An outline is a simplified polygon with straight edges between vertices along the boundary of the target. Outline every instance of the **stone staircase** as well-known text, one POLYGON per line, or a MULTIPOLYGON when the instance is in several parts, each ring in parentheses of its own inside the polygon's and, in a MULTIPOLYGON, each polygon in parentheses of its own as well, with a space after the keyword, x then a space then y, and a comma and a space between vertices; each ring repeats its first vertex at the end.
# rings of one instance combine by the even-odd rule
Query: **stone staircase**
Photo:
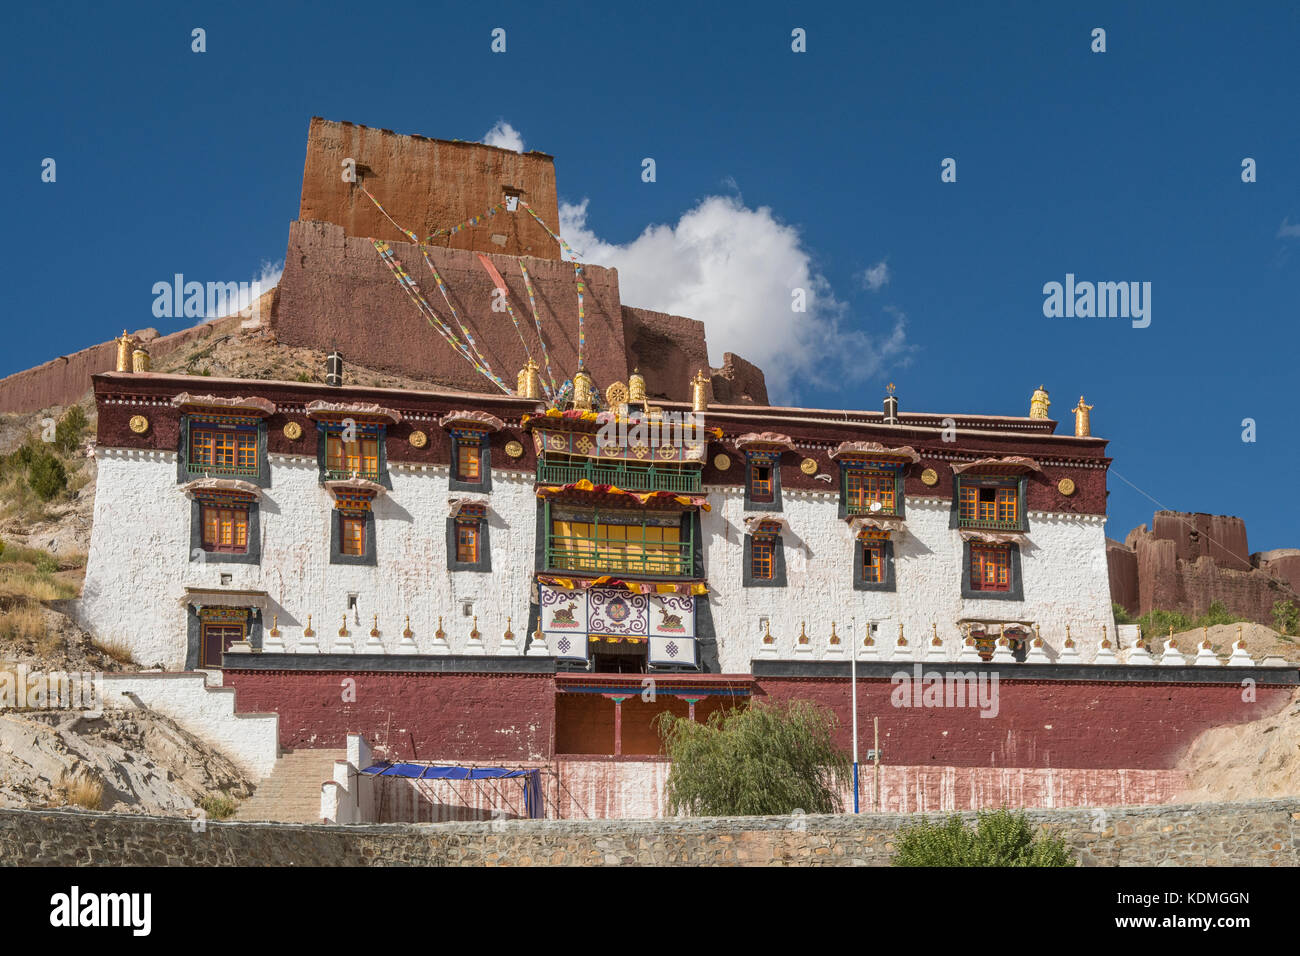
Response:
POLYGON ((276 762, 271 774, 259 784, 253 796, 240 806, 232 819, 243 821, 269 821, 291 823, 320 823, 321 783, 333 779, 335 761, 347 757, 344 749, 300 749, 284 751, 276 762))

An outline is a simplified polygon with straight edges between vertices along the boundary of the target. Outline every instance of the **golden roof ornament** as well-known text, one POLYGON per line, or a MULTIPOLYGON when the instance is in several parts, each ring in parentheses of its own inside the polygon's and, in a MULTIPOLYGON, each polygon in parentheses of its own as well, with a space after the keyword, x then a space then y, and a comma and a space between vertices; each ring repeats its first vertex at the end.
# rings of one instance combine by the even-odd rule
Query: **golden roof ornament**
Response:
POLYGON ((1043 385, 1041 384, 1033 393, 1031 397, 1029 418, 1034 419, 1048 419, 1049 415, 1050 401, 1049 394, 1043 385))
POLYGON ((697 413, 706 411, 709 403, 710 383, 700 368, 691 382, 692 410, 697 413))
POLYGON ((121 372, 129 372, 131 369, 131 354, 133 341, 124 328, 121 338, 116 340, 117 346, 116 371, 121 372))
POLYGON ((409 615, 405 615, 405 624, 403 634, 403 639, 409 640, 413 638, 413 632, 410 627, 409 622, 409 615))
POLYGON ((307 625, 303 633, 305 637, 309 638, 315 635, 311 625, 312 619, 312 615, 309 613, 307 625))
POLYGON ((932 645, 937 647, 943 645, 941 640, 937 634, 937 624, 932 621, 932 632, 933 636, 932 641, 932 645))
POLYGON ((436 640, 440 642, 445 641, 446 637, 445 631, 443 629, 443 617, 439 615, 438 622, 438 628, 435 634, 436 640))
POLYGON ((149 352, 142 343, 137 343, 132 353, 132 371, 136 373, 147 372, 151 371, 151 361, 149 352))
POLYGON ((517 394, 524 399, 540 400, 542 396, 541 381, 538 364, 530 357, 517 375, 517 394))
POLYGON ((594 384, 590 374, 581 368, 573 378, 574 389, 573 394, 573 405, 575 409, 584 410, 591 410, 593 406, 594 384))
POLYGON ((836 623, 832 620, 832 625, 831 634, 829 642, 832 645, 839 645, 841 642, 836 632, 836 623))
POLYGON ((1072 410, 1075 415, 1075 433, 1076 437, 1090 437, 1090 417, 1089 412, 1094 406, 1085 404, 1084 397, 1081 395, 1077 406, 1072 410))
POLYGON ((764 620, 765 632, 762 643, 767 644, 771 644, 775 642, 770 632, 770 621, 764 620))
POLYGON ((904 628, 902 622, 899 625, 899 634, 897 644, 898 647, 907 646, 907 642, 904 636, 904 628))
POLYGON ((629 378, 628 383, 629 402, 635 402, 644 403, 646 400, 646 380, 639 372, 637 367, 629 378))
POLYGON ((801 629, 800 634, 796 642, 801 645, 809 643, 809 639, 805 632, 805 622, 801 622, 801 629))
POLYGON ((626 413, 626 407, 629 397, 629 389, 624 383, 616 381, 606 388, 605 393, 606 405, 609 409, 626 413))

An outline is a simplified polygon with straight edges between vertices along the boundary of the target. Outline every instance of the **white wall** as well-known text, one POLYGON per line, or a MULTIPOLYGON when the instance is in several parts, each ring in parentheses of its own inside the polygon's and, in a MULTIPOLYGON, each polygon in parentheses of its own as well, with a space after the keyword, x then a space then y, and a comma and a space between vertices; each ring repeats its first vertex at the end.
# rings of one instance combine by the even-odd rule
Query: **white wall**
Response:
POLYGON ((804 620, 815 659, 825 657, 832 619, 847 648, 849 617, 858 619, 857 641, 861 641, 864 621, 880 621, 877 646, 892 650, 901 623, 910 646, 930 642, 934 623, 950 658, 958 656, 962 640, 956 621, 971 618, 1037 623, 1052 656, 1063 642, 1067 622, 1085 662, 1093 659, 1103 624, 1114 631, 1105 552, 1104 517, 1029 512, 1029 532, 1020 543, 1024 601, 962 599, 963 542, 957 530, 949 528, 950 501, 909 496, 906 500, 904 529, 893 533, 896 589, 890 593, 853 589, 854 538, 846 520, 839 518, 837 493, 782 490, 783 517, 788 523, 782 534, 787 573, 787 587, 743 587, 744 495, 740 488, 712 488, 708 497, 714 510, 704 514, 705 562, 722 672, 745 673, 762 646, 761 616, 768 615, 779 658, 790 658, 804 620))
POLYGON ((382 643, 388 653, 396 651, 408 613, 419 651, 428 652, 441 616, 453 654, 464 650, 473 620, 462 615, 462 601, 472 601, 488 654, 497 652, 509 615, 521 649, 526 634, 533 569, 536 507, 532 475, 494 470, 488 508, 492 572, 448 572, 446 549, 447 499, 466 495, 448 492, 448 468, 390 465, 393 489, 374 499, 378 566, 330 565, 330 522, 335 516, 332 499, 319 483, 316 460, 271 454, 271 486, 263 490, 260 508, 261 560, 259 564, 203 563, 190 557, 190 502, 176 480, 176 454, 101 449, 93 528, 80 619, 99 636, 126 639, 138 663, 178 670, 185 665, 186 611, 181 603, 186 587, 266 590, 272 603, 262 624, 264 642, 276 612, 286 651, 295 651, 310 613, 322 653, 336 644, 350 592, 358 595, 358 611, 347 618, 354 650, 362 651, 377 612, 382 643))
MULTIPOLYGON (((493 471, 489 506, 492 573, 448 572, 446 549, 448 502, 448 469, 440 466, 389 466, 394 488, 376 499, 377 567, 329 564, 332 501, 317 479, 316 459, 271 454, 272 484, 261 497, 261 564, 208 564, 190 559, 190 502, 176 481, 175 454, 101 449, 94 523, 80 618, 99 636, 125 638, 139 663, 177 670, 185 665, 186 611, 180 602, 187 587, 267 590, 272 604, 262 625, 264 642, 276 612, 286 651, 298 649, 309 612, 323 653, 335 647, 350 591, 358 594, 358 612, 347 617, 353 650, 362 652, 376 612, 386 652, 395 652, 408 613, 419 652, 428 653, 441 614, 452 653, 464 652, 472 622, 461 614, 462 601, 472 601, 488 654, 497 653, 508 615, 520 649, 525 642, 534 565, 537 502, 531 473, 493 471)), ((895 592, 853 590, 854 540, 833 492, 782 491, 787 587, 742 588, 744 514, 741 488, 706 488, 713 510, 702 515, 705 567, 722 671, 745 673, 761 647, 760 615, 769 615, 779 657, 791 657, 801 621, 806 621, 814 658, 824 657, 832 619, 846 643, 850 616, 859 622, 880 621, 878 645, 892 649, 900 621, 912 646, 929 641, 934 622, 951 658, 960 651, 959 618, 1036 622, 1053 657, 1069 623, 1084 662, 1094 657, 1102 626, 1113 627, 1102 517, 1029 512, 1029 532, 1021 543, 1024 601, 962 599, 962 539, 949 525, 949 501, 908 496, 903 532, 895 534, 895 592)))

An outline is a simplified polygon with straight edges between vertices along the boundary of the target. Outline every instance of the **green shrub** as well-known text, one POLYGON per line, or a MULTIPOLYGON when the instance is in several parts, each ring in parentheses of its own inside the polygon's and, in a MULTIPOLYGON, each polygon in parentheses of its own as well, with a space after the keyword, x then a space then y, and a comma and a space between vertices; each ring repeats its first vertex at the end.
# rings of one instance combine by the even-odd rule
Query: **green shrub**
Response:
POLYGON ((1294 634, 1300 626, 1300 610, 1292 600, 1279 600, 1274 603, 1272 611, 1275 629, 1282 635, 1294 634))
POLYGON ((200 800, 200 807, 209 819, 222 820, 229 818, 234 814, 238 806, 235 800, 227 795, 218 793, 207 795, 200 800))
POLYGON ((833 734, 838 721, 832 711, 806 700, 783 704, 754 703, 744 709, 715 710, 704 724, 664 712, 655 719, 671 764, 665 787, 665 804, 669 815, 782 815, 794 813, 833 813, 841 810, 840 783, 847 779, 850 765, 847 755, 833 744, 833 734))
POLYGON ((82 435, 87 425, 87 418, 85 413, 79 405, 72 405, 56 425, 54 444, 63 455, 71 455, 76 451, 80 443, 82 435))
POLYGON ((49 451, 42 449, 34 455, 27 471, 27 482, 32 491, 43 501, 50 501, 67 487, 67 473, 62 463, 49 451))
POLYGON ((1125 607, 1117 602, 1112 602, 1113 615, 1117 625, 1126 625, 1136 623, 1125 607))
POLYGON ((1037 834, 1023 812, 1014 814, 1004 808, 993 812, 979 812, 975 830, 964 827, 961 817, 953 815, 946 823, 932 823, 923 818, 921 822, 903 828, 898 834, 896 854, 890 863, 902 867, 963 867, 986 866, 1045 867, 1073 867, 1075 863, 1062 837, 1054 834, 1037 834))

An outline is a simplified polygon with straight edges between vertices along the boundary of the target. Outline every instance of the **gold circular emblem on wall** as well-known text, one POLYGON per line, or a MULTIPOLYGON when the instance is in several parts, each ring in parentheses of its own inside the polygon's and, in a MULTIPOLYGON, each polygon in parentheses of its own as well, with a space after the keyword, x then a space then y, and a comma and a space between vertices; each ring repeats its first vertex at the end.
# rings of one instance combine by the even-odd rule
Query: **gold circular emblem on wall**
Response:
POLYGON ((149 424, 148 419, 142 415, 135 415, 130 418, 129 425, 131 431, 137 434, 142 434, 147 431, 149 424))
POLYGON ((813 458, 804 458, 800 465, 800 470, 807 475, 814 475, 818 469, 818 464, 813 458))
POLYGON ((1076 490, 1076 486, 1073 480, 1069 478, 1062 478, 1058 483, 1058 491, 1062 494, 1068 496, 1073 494, 1076 490))
POLYGON ((410 445, 415 448, 422 448, 426 446, 428 442, 428 437, 423 431, 415 430, 410 435, 408 440, 410 445))
POLYGON ((627 386, 621 382, 614 382, 605 390, 606 405, 616 410, 619 405, 629 402, 629 390, 627 386))
POLYGON ((286 438, 290 440, 296 440, 302 437, 302 428, 300 424, 290 420, 283 428, 283 433, 286 438))
POLYGON ((523 446, 519 441, 511 440, 505 444, 505 452, 509 458, 516 459, 522 457, 524 450, 523 446))
POLYGON ((720 471, 727 471, 731 466, 731 459, 726 453, 718 453, 713 460, 714 467, 720 471))
POLYGON ((931 468, 925 468, 921 475, 921 479, 924 484, 932 487, 938 483, 939 477, 936 471, 931 468))

